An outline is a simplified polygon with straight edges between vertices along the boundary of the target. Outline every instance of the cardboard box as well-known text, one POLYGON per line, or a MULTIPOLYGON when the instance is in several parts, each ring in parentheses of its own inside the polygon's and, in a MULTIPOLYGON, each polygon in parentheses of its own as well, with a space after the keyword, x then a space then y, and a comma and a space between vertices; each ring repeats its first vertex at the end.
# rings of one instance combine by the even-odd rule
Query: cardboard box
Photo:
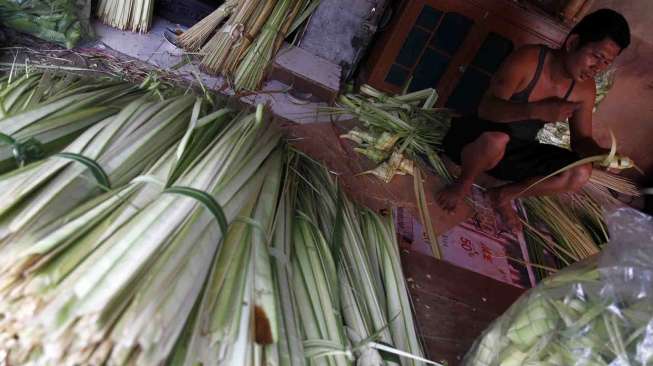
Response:
MULTIPOLYGON (((475 189, 472 196, 474 204, 475 213, 472 217, 438 237, 438 243, 445 261, 512 285, 524 288, 535 286, 535 279, 532 269, 528 266, 521 263, 529 263, 528 251, 523 233, 507 233, 500 230, 500 219, 480 190, 475 189)), ((395 212, 395 217, 397 232, 402 242, 408 243, 411 249, 432 256, 431 245, 421 222, 406 209, 398 208, 395 212)))

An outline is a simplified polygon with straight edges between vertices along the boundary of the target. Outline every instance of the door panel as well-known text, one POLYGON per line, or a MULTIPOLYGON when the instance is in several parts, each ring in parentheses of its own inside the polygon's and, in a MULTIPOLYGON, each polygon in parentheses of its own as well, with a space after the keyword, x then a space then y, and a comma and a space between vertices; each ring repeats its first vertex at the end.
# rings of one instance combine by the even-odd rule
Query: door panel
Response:
POLYGON ((493 75, 499 68, 504 59, 514 50, 514 44, 511 40, 496 33, 490 32, 486 36, 483 42, 469 65, 462 69, 463 73, 446 103, 446 107, 451 108, 460 113, 467 114, 475 114, 482 97, 488 88, 493 75))
MULTIPOLYGON (((410 92, 427 88, 438 88, 441 80, 445 74, 453 58, 462 46, 474 23, 473 20, 457 12, 446 12, 442 16, 439 24, 431 35, 429 44, 423 51, 421 55, 420 63, 417 68, 413 71, 413 77, 408 88, 410 92)), ((423 8, 423 12, 433 8, 428 5, 423 8)))
POLYGON ((451 57, 429 47, 422 56, 420 63, 414 71, 413 76, 408 91, 411 92, 429 88, 437 88, 438 84, 445 73, 450 62, 451 57))
POLYGON ((407 87, 410 90, 417 90, 423 86, 432 87, 440 87, 452 65, 457 62, 456 58, 466 46, 477 19, 485 13, 472 4, 455 0, 419 0, 407 2, 406 6, 389 31, 390 34, 381 39, 382 46, 376 47, 370 58, 373 66, 368 82, 381 90, 397 93, 407 87), (435 62, 429 71, 429 60, 435 62))
MULTIPOLYGON (((464 15, 457 12, 447 12, 444 16, 438 28, 431 39, 430 46, 448 53, 451 55, 455 54, 461 47, 471 28, 474 24, 474 20, 469 18, 464 15)), ((428 9, 428 5, 424 7, 428 9)))
POLYGON ((484 94, 489 87, 492 75, 481 70, 475 67, 469 67, 464 73, 457 84, 453 92, 447 100, 445 106, 463 114, 475 114, 479 104, 484 94))
POLYGON ((494 32, 490 32, 487 36, 473 60, 470 64, 493 74, 496 72, 505 58, 513 51, 515 47, 513 41, 494 32))

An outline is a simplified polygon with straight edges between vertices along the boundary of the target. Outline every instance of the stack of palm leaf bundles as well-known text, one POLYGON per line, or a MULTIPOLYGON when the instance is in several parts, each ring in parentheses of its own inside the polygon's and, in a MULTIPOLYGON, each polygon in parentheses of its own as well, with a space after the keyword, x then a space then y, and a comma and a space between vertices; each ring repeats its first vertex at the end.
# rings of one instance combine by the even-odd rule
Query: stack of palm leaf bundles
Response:
POLYGON ((503 315, 492 324, 477 341, 462 363, 470 366, 555 365, 646 365, 652 362, 653 349, 650 342, 650 325, 653 318, 653 297, 650 270, 653 265, 650 248, 653 229, 652 219, 631 209, 620 209, 607 217, 610 224, 610 242, 602 254, 572 266, 544 280, 535 288, 526 293, 503 315))
POLYGON ((0 77, 0 173, 6 172, 24 164, 47 156, 63 148, 87 128, 118 113, 121 109, 144 92, 137 87, 121 81, 83 77, 67 73, 40 72, 29 70, 17 74, 13 70, 8 74, 0 77))
MULTIPOLYGON (((185 115, 185 123, 191 122, 191 128, 176 145, 168 148, 146 174, 89 201, 82 203, 34 229, 25 228, 3 243, 2 299, 0 309, 4 315, 0 325, 4 350, 13 364, 33 360, 46 364, 161 364, 170 355, 191 312, 197 309, 194 301, 204 290, 207 276, 228 224, 251 205, 263 185, 264 178, 281 169, 278 154, 270 155, 278 143, 280 134, 272 128, 264 128, 259 114, 242 114, 233 119, 229 110, 221 110, 199 119, 196 103, 192 114, 185 115)), ((133 159, 125 167, 137 172, 138 161, 133 159)), ((155 107, 147 106, 142 113, 155 107)))
POLYGON ((167 361, 175 365, 242 365, 352 365, 379 365, 382 361, 377 348, 383 349, 386 354, 402 354, 401 365, 419 364, 413 360, 423 360, 414 327, 406 285, 402 274, 391 222, 367 211, 356 209, 351 222, 342 216, 341 208, 328 191, 333 189, 325 170, 312 162, 294 156, 288 157, 277 150, 259 172, 266 183, 245 197, 238 219, 231 223, 222 243, 217 248, 204 281, 201 293, 185 303, 193 307, 167 361), (345 262, 337 259, 345 255, 353 255, 352 264, 371 258, 368 266, 358 272, 369 286, 371 279, 379 280, 366 291, 366 296, 359 295, 360 284, 352 293, 351 283, 343 279, 345 262), (356 243, 345 233, 335 234, 331 227, 334 212, 341 212, 336 226, 361 236, 356 243), (355 328, 360 322, 378 320, 378 329, 355 328), (363 312, 345 305, 358 302, 363 312), (336 211, 322 212, 316 209, 324 205, 336 211), (391 312, 392 317, 384 319, 386 312, 391 312), (370 338, 359 338, 366 333, 370 338))
POLYGON ((205 115, 200 99, 182 96, 159 102, 140 99, 128 105, 117 115, 92 126, 66 149, 73 161, 51 158, 0 177, 44 176, 35 194, 16 198, 16 213, 6 212, 7 220, 21 216, 29 225, 12 226, 0 244, 0 350, 4 363, 17 364, 193 365, 198 364, 309 365, 313 364, 376 365, 389 354, 400 354, 402 365, 420 364, 421 356, 391 220, 357 207, 339 196, 324 167, 291 156, 279 147, 280 132, 263 122, 262 107, 254 115, 223 109, 205 115))
POLYGON ((96 12, 99 19, 104 23, 108 25, 122 30, 126 30, 143 33, 149 31, 152 21, 154 5, 154 0, 100 0, 96 12))
MULTIPOLYGON (((341 97, 338 107, 330 111, 334 114, 352 115, 362 123, 365 128, 356 128, 341 136, 353 141, 359 145, 355 150, 380 165, 367 173, 373 174, 388 183, 395 174, 411 174, 415 172, 415 161, 420 161, 419 157, 427 157, 426 161, 437 174, 446 180, 451 180, 450 175, 438 155, 438 148, 449 127, 450 112, 432 108, 438 95, 432 89, 397 96, 390 96, 363 85, 358 95, 350 94, 341 97)), ((601 204, 616 203, 609 189, 625 194, 638 195, 637 187, 628 180, 595 168, 589 183, 581 193, 568 195, 571 205, 555 197, 524 199, 528 214, 527 230, 531 232, 533 241, 549 253, 560 259, 559 265, 565 265, 584 258, 597 252, 606 239, 604 222, 602 216, 601 204), (560 243, 552 243, 548 236, 539 232, 543 227, 560 243)), ((614 146, 613 151, 609 156, 591 157, 588 161, 619 168, 630 167, 629 159, 616 156, 614 146)), ((532 253, 537 264, 545 265, 540 254, 532 253)), ((428 219, 423 215, 422 220, 428 219)))
POLYGON ((227 0, 217 9, 178 38, 178 43, 185 49, 192 52, 200 51, 202 57, 202 67, 210 73, 223 75, 233 82, 235 90, 254 90, 260 87, 266 70, 285 38, 301 25, 319 4, 319 0, 227 0))

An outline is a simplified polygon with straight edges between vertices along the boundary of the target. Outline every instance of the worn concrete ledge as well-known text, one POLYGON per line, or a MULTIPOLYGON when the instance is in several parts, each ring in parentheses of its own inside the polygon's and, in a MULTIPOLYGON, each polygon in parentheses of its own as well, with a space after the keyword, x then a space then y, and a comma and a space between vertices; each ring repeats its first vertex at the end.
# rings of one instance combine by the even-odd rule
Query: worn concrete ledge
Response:
POLYGON ((287 45, 281 49, 273 63, 269 78, 273 80, 277 80, 293 87, 293 90, 306 95, 306 99, 313 101, 322 101, 332 104, 336 99, 340 90, 340 82, 342 71, 341 67, 327 60, 313 54, 301 48, 290 45, 287 45))
MULTIPOLYGON (((150 32, 146 34, 140 34, 117 30, 96 21, 94 27, 98 36, 97 43, 90 46, 100 48, 107 47, 126 55, 150 64, 155 67, 177 74, 190 81, 195 81, 199 75, 204 86, 223 95, 234 96, 235 92, 223 77, 210 75, 201 71, 196 60, 168 42, 164 37, 164 32, 169 28, 173 29, 179 26, 164 19, 156 17, 150 32), (186 62, 183 66, 173 69, 177 65, 181 65, 186 62)), ((322 89, 328 92, 316 93, 325 97, 324 102, 298 99, 289 93, 293 89, 291 85, 277 80, 269 80, 264 83, 262 90, 254 94, 242 96, 241 101, 248 104, 267 103, 274 115, 284 121, 300 124, 331 121, 330 116, 322 111, 336 97, 339 87, 339 68, 324 60, 308 57, 313 61, 309 63, 301 62, 308 59, 304 53, 299 61, 293 59, 296 52, 280 52, 277 64, 289 73, 295 73, 306 80, 312 76, 316 77, 318 87, 311 90, 322 89)))

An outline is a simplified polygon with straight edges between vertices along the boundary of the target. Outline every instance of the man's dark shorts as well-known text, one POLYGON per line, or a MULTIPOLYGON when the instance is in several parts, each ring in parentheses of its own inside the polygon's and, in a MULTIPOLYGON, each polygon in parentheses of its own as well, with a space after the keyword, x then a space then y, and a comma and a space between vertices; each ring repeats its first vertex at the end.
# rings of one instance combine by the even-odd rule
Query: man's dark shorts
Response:
POLYGON ((443 142, 444 153, 457 164, 461 164, 461 152, 465 146, 475 141, 483 132, 503 132, 511 136, 503 158, 496 167, 487 172, 491 176, 503 180, 517 182, 528 178, 546 176, 576 161, 580 158, 575 152, 556 146, 540 143, 534 139, 530 140, 520 139, 513 137, 507 123, 496 123, 473 117, 461 117, 453 120, 450 129, 443 142))

